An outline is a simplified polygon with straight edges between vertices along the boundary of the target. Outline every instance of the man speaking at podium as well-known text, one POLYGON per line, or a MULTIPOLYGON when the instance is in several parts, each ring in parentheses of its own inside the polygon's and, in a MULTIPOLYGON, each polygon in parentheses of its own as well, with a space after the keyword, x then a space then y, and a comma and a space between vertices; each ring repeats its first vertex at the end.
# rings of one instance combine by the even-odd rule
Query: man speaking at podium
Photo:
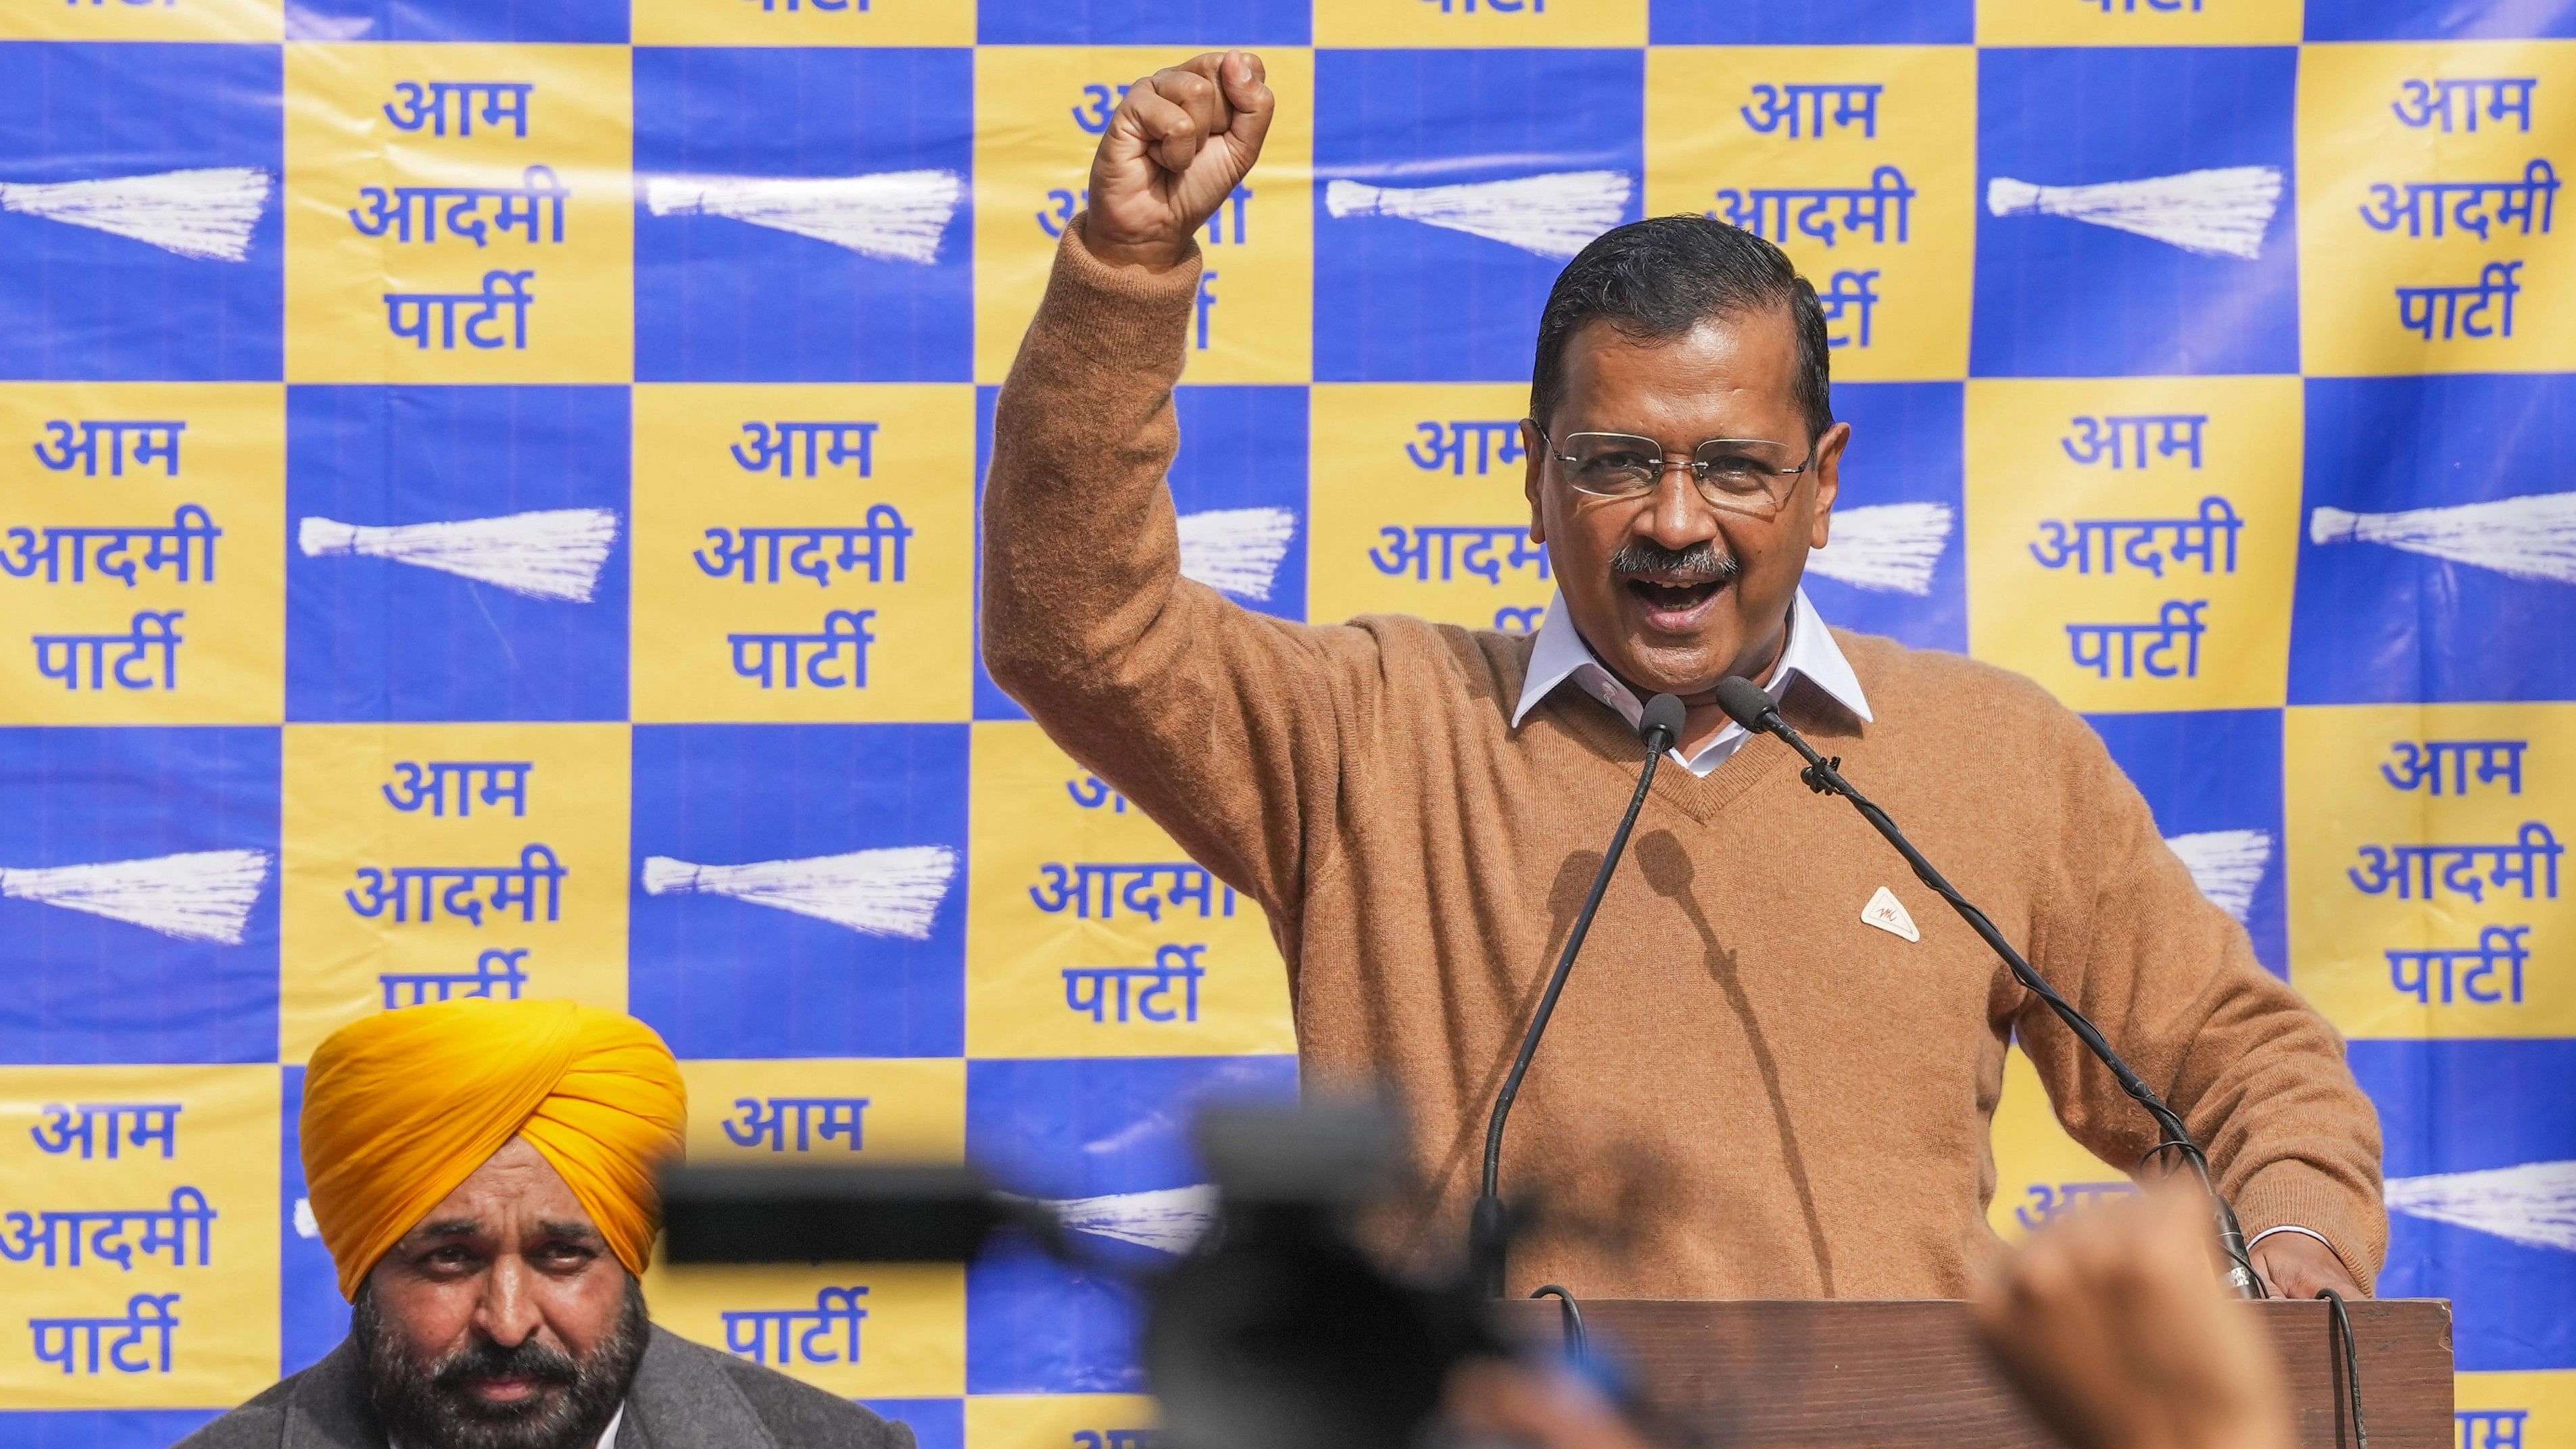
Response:
POLYGON ((1876 797, 2186 1120, 2242 1218, 2256 1268, 2275 1294, 2359 1293, 2384 1255, 2377 1121, 2327 1023, 2257 963, 2243 929, 2205 899, 2089 726, 2021 676, 1826 626, 1798 587, 1808 550, 1826 544, 1848 426, 1831 421, 1824 325, 1814 293, 1770 243, 1709 219, 1657 218, 1609 232, 1566 267, 1541 318, 1525 447, 1532 538, 1545 544, 1560 592, 1535 637, 1374 616, 1327 628, 1258 617, 1183 576, 1166 470, 1177 447, 1173 400, 1201 263, 1193 234, 1254 165, 1275 104, 1256 57, 1233 51, 1162 71, 1132 87, 1099 145, 1088 196, 999 401, 985 515, 983 649, 991 673, 1072 755, 1134 800, 1198 860, 1264 906, 1288 966, 1308 1082, 1393 1085, 1405 1101, 1424 1198, 1397 1231, 1407 1254, 1451 1257, 1465 1237, 1488 1111, 1639 770, 1641 700, 1679 695, 1686 716, 1526 1083, 1501 1168, 1508 1194, 1545 1200, 1546 1220, 1511 1248, 1509 1292, 1549 1282, 1612 1297, 1962 1297, 2000 1246, 1984 1215, 1997 1182, 1988 1129, 2016 1032, 2074 1138, 2124 1168, 2156 1145, 2152 1121, 1854 813, 1810 794, 1779 738, 1745 736, 1713 700, 1720 679, 1744 675, 1876 797))

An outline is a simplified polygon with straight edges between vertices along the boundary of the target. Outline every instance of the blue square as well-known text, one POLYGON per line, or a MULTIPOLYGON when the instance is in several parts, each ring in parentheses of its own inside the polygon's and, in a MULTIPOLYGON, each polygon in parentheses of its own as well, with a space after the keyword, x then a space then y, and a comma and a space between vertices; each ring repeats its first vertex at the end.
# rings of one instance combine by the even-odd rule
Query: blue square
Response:
POLYGON ((630 915, 629 1007, 684 1058, 898 1057, 962 1055, 969 728, 963 725, 643 726, 633 731, 633 857, 641 867, 630 915))
MULTIPOLYGON (((1210 583, 1247 608, 1284 619, 1305 620, 1308 565, 1308 393, 1303 386, 1181 386, 1174 390, 1181 444, 1168 478, 1184 533, 1184 570, 1210 583), (1276 547, 1281 522, 1289 528, 1284 548, 1276 547)), ((990 680, 978 651, 975 717, 983 720, 1027 719, 1026 712, 990 680)), ((989 469, 995 388, 978 388, 978 477, 989 469)), ((981 541, 979 521, 978 594, 980 611, 981 541)))
POLYGON ((1642 214, 1644 51, 1624 50, 1324 50, 1316 56, 1314 376, 1319 381, 1527 381, 1538 321, 1550 285, 1576 250, 1591 237, 1642 214), (1582 219, 1553 236, 1521 232, 1534 191, 1551 197, 1582 219), (1484 232, 1518 233, 1516 242, 1410 218, 1436 205, 1441 214, 1484 232), (1423 196, 1429 187, 1499 188, 1423 196))
POLYGON ((335 1264, 311 1223, 300 1143, 300 1121, 306 1072, 301 1066, 283 1068, 280 1200, 281 1377, 304 1370, 323 1359, 347 1337, 351 1325, 350 1306, 339 1294, 335 1264))
POLYGON ((1649 36, 1654 45, 1705 44, 1969 44, 1974 40, 1975 0, 1651 0, 1649 36))
POLYGON ((287 710, 292 720, 619 720, 627 714, 630 394, 625 387, 458 387, 296 386, 288 391, 287 710), (473 525, 464 532, 394 532, 424 525, 473 525))
POLYGON ((865 1399, 857 1401, 888 1421, 905 1424, 914 1433, 917 1449, 965 1449, 963 1399, 865 1399))
POLYGON ((280 743, 274 728, 126 728, 0 729, 0 940, 6 940, 10 990, 0 994, 0 1063, 206 1063, 274 1061, 277 1053, 280 743), (112 905, 97 904, 109 885, 120 885, 112 905))
POLYGON ((220 1410, 96 1410, 92 1411, 0 1411, 0 1443, 15 1449, 164 1449, 219 1416, 220 1410))
POLYGON ((1131 0, 980 0, 979 41, 985 44, 1101 45, 1302 46, 1311 42, 1311 0, 1162 0, 1146 6, 1131 0))
POLYGON ((2565 1310, 2576 1298, 2576 1253, 2568 1252, 2564 1214, 2548 1219, 2551 1180, 2562 1203, 2568 1164, 2576 1154, 2576 1040, 2463 1039, 2434 1041, 2355 1041, 2347 1048, 2355 1075, 2380 1109, 2390 1218, 2389 1258, 2375 1289, 2381 1297, 2433 1297, 2453 1299, 2456 1366, 2462 1372, 2576 1369, 2576 1318, 2565 1310), (2505 1179, 2454 1175, 2525 1169, 2505 1179))
POLYGON ((2563 542, 2571 500, 2564 481, 2576 474, 2576 377, 2518 375, 2309 380, 2306 385, 2305 487, 2292 632, 2289 697, 2293 704, 2576 700, 2576 577, 2563 542), (2553 526, 2562 540, 2553 553, 2542 544, 2553 526))
POLYGON ((2452 40, 2576 38, 2576 9, 2561 0, 2450 0, 2430 5, 2421 0, 2306 0, 2304 38, 2311 42, 2395 40, 2452 40))
POLYGON ((2207 895, 2247 928, 2260 962, 2275 975, 2287 979, 2283 803, 2283 718, 2278 710, 2094 714, 2087 718, 2122 770, 2148 801, 2160 832, 2190 867, 2207 895))
MULTIPOLYGON (((1009 1190, 1045 1199, 1093 1198, 1193 1186, 1205 1181, 1191 1137, 1196 1111, 1209 1101, 1292 1101, 1296 1092, 1296 1062, 1290 1056, 1176 1059, 973 1061, 968 1067, 967 1153, 1009 1190)), ((1137 1393, 1145 1390, 1134 1347, 1142 1307, 1125 1276, 1156 1271, 1172 1260, 1157 1249, 1081 1233, 1079 1247, 1119 1275, 1080 1271, 1047 1258, 1025 1244, 999 1244, 968 1270, 968 1393, 1137 1393)))
POLYGON ((634 162, 639 190, 635 238, 636 378, 648 381, 971 381, 973 68, 969 49, 638 49, 634 55, 634 162), (889 229, 898 215, 916 230, 889 229))
POLYGON ((2298 51, 2278 48, 1984 50, 1979 57, 1980 156, 1971 372, 1980 376, 2081 376, 2294 373, 2299 369, 2293 110, 2298 51), (2205 252, 2105 224, 2114 209, 2199 246, 2257 248, 2255 257, 2205 252), (2258 232, 2221 225, 2222 216, 2260 217, 2261 169, 2273 173, 2269 219, 2258 232), (2166 183, 2154 194, 2067 190, 2148 181, 2166 183))
POLYGON ((0 152, 7 153, 7 205, 0 226, 0 377, 27 379, 166 380, 276 380, 282 376, 282 52, 273 45, 0 43, 0 152), (119 224, 159 235, 153 242, 97 226, 102 211, 146 207, 145 222, 119 224), (30 189, 68 183, 108 183, 70 196, 30 189), (183 235, 173 234, 172 215, 190 219, 183 235), (80 225, 58 218, 73 210, 89 219, 80 225))
POLYGON ((1833 626, 1891 637, 1911 647, 1967 651, 1966 566, 1964 560, 1964 385, 1956 382, 1836 384, 1830 391, 1835 415, 1854 429, 1841 465, 1841 482, 1828 549, 1808 556, 1803 585, 1824 620, 1833 626), (1940 549, 1927 576, 1914 568, 1889 567, 1890 552, 1911 540, 1927 541, 1937 534, 1940 549))
POLYGON ((285 28, 288 40, 324 42, 430 42, 475 41, 623 44, 628 38, 628 0, 286 0, 285 28))

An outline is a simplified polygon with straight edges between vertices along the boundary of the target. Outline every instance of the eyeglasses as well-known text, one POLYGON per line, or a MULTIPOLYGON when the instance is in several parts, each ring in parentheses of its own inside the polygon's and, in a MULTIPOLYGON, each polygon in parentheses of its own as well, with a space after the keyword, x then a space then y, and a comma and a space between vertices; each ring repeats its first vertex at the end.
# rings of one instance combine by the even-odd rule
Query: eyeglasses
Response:
POLYGON ((1656 490, 1668 468, 1679 462, 1690 471, 1702 497, 1714 508, 1765 518, 1776 515, 1813 459, 1812 448, 1802 451, 1778 442, 1758 439, 1712 439, 1699 443, 1687 460, 1669 460, 1660 442, 1634 435, 1591 432, 1571 434, 1558 443, 1533 421, 1531 425, 1574 489, 1593 496, 1620 499, 1640 498, 1656 490))

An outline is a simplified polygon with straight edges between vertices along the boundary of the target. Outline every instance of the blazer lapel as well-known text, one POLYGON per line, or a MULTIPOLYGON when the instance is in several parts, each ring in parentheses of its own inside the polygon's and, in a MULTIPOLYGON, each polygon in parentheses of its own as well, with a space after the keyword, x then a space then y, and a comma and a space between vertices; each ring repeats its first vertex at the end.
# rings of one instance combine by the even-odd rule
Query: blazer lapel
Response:
POLYGON ((627 1397, 627 1414, 620 1427, 618 1449, 638 1449, 778 1449, 776 1442, 740 1391, 714 1364, 712 1351, 696 1347, 656 1326, 627 1397))
POLYGON ((280 1449, 386 1449, 386 1441, 366 1396, 363 1374, 353 1340, 344 1339, 328 1356, 299 1376, 286 1418, 280 1449))

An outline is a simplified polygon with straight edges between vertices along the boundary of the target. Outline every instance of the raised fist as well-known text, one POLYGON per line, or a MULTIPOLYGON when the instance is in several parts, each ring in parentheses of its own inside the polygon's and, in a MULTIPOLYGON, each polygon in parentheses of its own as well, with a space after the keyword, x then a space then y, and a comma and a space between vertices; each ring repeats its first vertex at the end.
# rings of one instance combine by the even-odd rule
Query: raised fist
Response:
POLYGON ((1137 81, 1129 90, 1103 136, 1091 170, 1085 240, 1093 254, 1110 263, 1167 267, 1180 261, 1196 232, 1248 174, 1258 156, 1276 106, 1259 58, 1244 51, 1210 52, 1137 81))

